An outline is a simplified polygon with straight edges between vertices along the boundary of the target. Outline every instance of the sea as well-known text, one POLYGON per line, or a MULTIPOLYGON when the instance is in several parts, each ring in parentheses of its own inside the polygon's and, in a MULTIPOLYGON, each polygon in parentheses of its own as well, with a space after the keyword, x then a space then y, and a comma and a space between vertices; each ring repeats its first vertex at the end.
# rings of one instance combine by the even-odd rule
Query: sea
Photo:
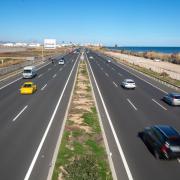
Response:
POLYGON ((134 52, 140 52, 140 53, 152 51, 154 52, 165 53, 169 54, 180 53, 180 47, 105 47, 112 50, 122 50, 134 52))

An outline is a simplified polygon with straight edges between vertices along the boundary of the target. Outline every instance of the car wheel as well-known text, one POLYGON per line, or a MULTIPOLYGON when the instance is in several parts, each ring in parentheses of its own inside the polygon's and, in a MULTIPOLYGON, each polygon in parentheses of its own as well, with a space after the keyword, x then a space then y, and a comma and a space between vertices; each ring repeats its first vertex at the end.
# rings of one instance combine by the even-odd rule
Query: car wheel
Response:
POLYGON ((154 150, 154 155, 156 159, 160 159, 160 156, 157 150, 154 150))

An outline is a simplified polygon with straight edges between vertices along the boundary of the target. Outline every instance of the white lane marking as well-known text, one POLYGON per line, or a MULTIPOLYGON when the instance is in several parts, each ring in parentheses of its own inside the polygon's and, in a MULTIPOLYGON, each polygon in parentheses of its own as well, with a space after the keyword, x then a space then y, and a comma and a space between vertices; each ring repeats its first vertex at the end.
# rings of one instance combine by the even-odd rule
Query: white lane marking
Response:
POLYGON ((73 62, 75 60, 72 60, 72 64, 73 62))
POLYGON ((109 74, 107 73, 104 74, 108 77, 109 77, 109 74))
POLYGON ((162 108, 162 109, 167 110, 166 108, 156 101, 157 100, 152 99, 153 103, 154 102, 162 108))
POLYGON ((117 74, 120 76, 122 76, 122 74, 120 73, 117 74))
POLYGON ((63 69, 61 68, 58 70, 61 71, 63 69))
POLYGON ((27 104, 17 115, 12 121, 14 121, 12 122, 16 121, 17 118, 25 111, 28 106, 27 104))
MULTIPOLYGON (((21 77, 7 84, 0 88, 0 90, 1 90, 6 87, 21 79, 23 78, 21 77)), ((50 65, 48 64, 50 63, 46 64, 36 69, 38 70, 48 65, 50 65)), ((4 79, 4 80, 9 78, 10 77, 11 77, 10 75, 9 77, 5 78, 4 79)), ((20 74, 19 72, 18 74, 20 74)))
POLYGON ((39 78, 43 76, 43 74, 41 74, 37 77, 39 78))
POLYGON ((113 81, 113 84, 117 87, 119 86, 113 81))
POLYGON ((115 70, 112 66, 112 70, 115 71, 115 70))
POLYGON ((137 111, 138 110, 132 102, 128 99, 127 100, 133 108, 137 111))
MULTIPOLYGON (((114 138, 116 142, 116 144, 123 162, 127 175, 129 180, 133 180, 133 178, 129 167, 126 159, 122 148, 117 135, 114 128, 113 124, 106 106, 103 98, 98 85, 92 69, 90 65, 89 60, 88 62, 89 66, 94 80, 96 86, 101 100, 103 105, 103 107, 105 111, 107 118, 111 128, 114 138)), ((88 60, 88 57, 87 58, 88 60)))
POLYGON ((52 70, 50 69, 52 68, 48 68, 48 71, 52 70))
POLYGON ((41 89, 41 91, 43 91, 47 85, 46 83, 41 89))
POLYGON ((53 77, 54 78, 58 75, 54 74, 53 77))
MULTIPOLYGON (((113 63, 115 64, 115 65, 129 73, 141 80, 145 82, 153 87, 166 94, 168 93, 164 90, 163 90, 160 88, 154 85, 146 80, 145 80, 137 75, 122 67, 118 64, 113 63)), ((125 67, 130 68, 128 66, 124 65, 125 67)), ((120 64, 122 65, 121 62, 120 64)))
POLYGON ((103 70, 102 66, 100 69, 103 70))
POLYGON ((53 122, 55 116, 57 112, 58 108, 60 104, 66 88, 70 79, 71 76, 76 64, 78 59, 80 55, 81 54, 79 54, 76 60, 76 63, 74 63, 73 67, 67 79, 66 83, 60 96, 54 111, 52 115, 48 125, 46 129, 39 145, 34 156, 29 168, 25 176, 24 180, 29 180, 31 174, 33 169, 38 157, 44 143, 50 129, 53 122))
POLYGON ((23 78, 21 77, 17 79, 1 87, 0 90, 1 90, 6 87, 21 79, 23 78))

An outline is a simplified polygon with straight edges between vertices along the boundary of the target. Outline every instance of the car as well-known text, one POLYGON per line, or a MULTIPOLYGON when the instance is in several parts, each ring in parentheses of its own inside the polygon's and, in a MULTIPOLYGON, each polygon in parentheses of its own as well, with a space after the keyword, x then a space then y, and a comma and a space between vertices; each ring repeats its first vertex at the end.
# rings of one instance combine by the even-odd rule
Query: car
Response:
POLYGON ((107 63, 110 63, 112 61, 109 59, 108 58, 107 63))
POLYGON ((146 127, 142 133, 141 131, 141 137, 144 142, 151 150, 154 155, 157 159, 176 159, 180 157, 180 135, 178 131, 172 127, 168 125, 154 125, 150 127, 146 127))
POLYGON ((90 59, 94 59, 91 55, 89 58, 90 59))
POLYGON ((58 63, 60 65, 64 65, 64 59, 60 59, 58 63))
POLYGON ((164 101, 171 105, 176 106, 180 106, 180 93, 170 93, 166 94, 163 98, 164 101))
POLYGON ((23 94, 32 94, 37 90, 37 86, 32 82, 25 82, 21 87, 20 89, 20 93, 23 94))
POLYGON ((135 89, 136 88, 136 84, 135 84, 134 80, 130 79, 127 79, 123 80, 123 82, 121 84, 122 87, 128 89, 135 89))

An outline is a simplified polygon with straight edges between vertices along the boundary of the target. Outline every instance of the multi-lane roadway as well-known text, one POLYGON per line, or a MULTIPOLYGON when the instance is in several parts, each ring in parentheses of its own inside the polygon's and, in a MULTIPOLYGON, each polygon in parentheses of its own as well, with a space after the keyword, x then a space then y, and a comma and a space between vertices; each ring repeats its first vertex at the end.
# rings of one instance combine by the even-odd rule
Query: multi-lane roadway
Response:
MULTIPOLYGON (((180 180, 180 164, 178 160, 167 161, 161 160, 157 160, 144 144, 137 134, 144 129, 144 127, 156 124, 164 124, 171 125, 180 131, 180 111, 179 107, 171 107, 161 100, 163 96, 168 92, 175 91, 142 74, 114 61, 107 62, 107 57, 93 51, 87 50, 84 57, 87 63, 91 81, 93 88, 105 135, 107 142, 105 143, 107 148, 111 167, 113 170, 113 177, 124 180, 150 180, 154 179, 163 180, 167 180, 171 179, 176 180, 180 180), (126 90, 121 87, 121 83, 125 78, 130 78, 134 80, 137 86, 136 90, 126 90)), ((61 57, 57 57, 55 63, 46 63, 38 68, 38 75, 32 81, 37 85, 38 91, 31 95, 21 95, 19 91, 20 87, 26 80, 22 79, 22 75, 17 75, 0 82, 0 160, 0 179, 7 180, 11 179, 16 180, 27 179, 37 180, 46 179, 50 169, 52 168, 52 160, 57 141, 62 130, 62 126, 72 90, 78 65, 80 53, 70 53, 65 56, 65 65, 58 65, 58 61, 61 57)))
POLYGON ((32 81, 36 84, 38 89, 37 92, 31 95, 21 95, 19 90, 24 81, 29 81, 24 79, 23 80, 21 74, 7 79, 0 83, 0 179, 7 180, 14 179, 12 180, 30 179, 37 180, 46 179, 50 168, 51 168, 53 155, 62 125, 66 111, 74 81, 80 54, 70 53, 65 56, 65 65, 58 65, 58 60, 61 56, 56 58, 55 63, 47 62, 38 68, 38 74, 32 81))
POLYGON ((112 60, 111 62, 107 62, 108 58, 98 53, 91 51, 87 52, 87 61, 90 74, 101 116, 110 151, 111 156, 117 178, 117 179, 142 180, 150 180, 154 179, 163 180, 180 180, 180 164, 178 160, 167 161, 155 159, 153 155, 138 136, 138 133, 148 126, 156 124, 164 124, 171 125, 180 131, 180 108, 170 106, 162 101, 162 97, 168 92, 175 91, 148 77, 112 60), (137 86, 136 90, 126 90, 121 87, 121 83, 126 77, 134 80, 137 86))

